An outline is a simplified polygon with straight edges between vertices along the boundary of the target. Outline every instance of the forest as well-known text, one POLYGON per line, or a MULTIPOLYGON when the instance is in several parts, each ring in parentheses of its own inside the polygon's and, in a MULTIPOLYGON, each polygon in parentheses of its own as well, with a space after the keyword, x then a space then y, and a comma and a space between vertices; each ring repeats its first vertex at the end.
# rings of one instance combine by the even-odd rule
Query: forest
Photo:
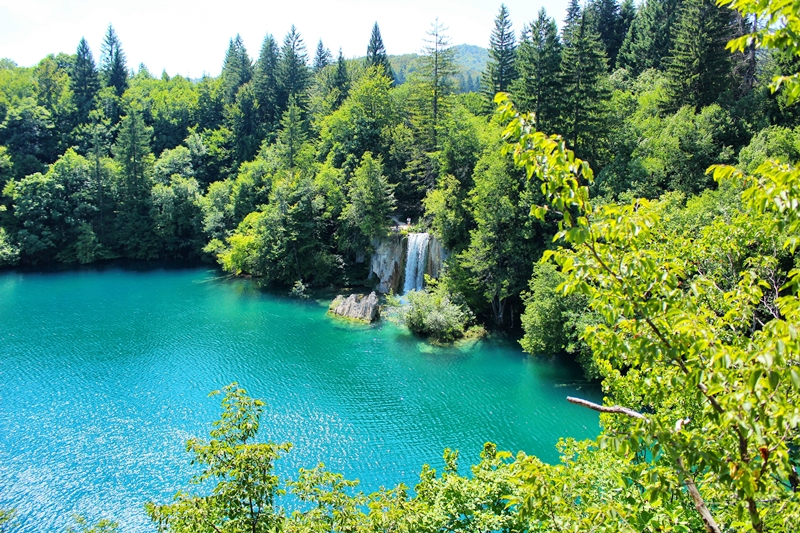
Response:
MULTIPOLYGON (((299 31, 293 27, 281 42, 268 33, 254 61, 238 36, 230 40, 220 77, 192 80, 128 68, 119 35, 109 25, 97 65, 87 41, 81 40, 74 55, 50 55, 33 68, 22 68, 5 59, 0 70, 0 265, 45 265, 49 263, 88 263, 113 258, 217 261, 228 272, 255 276, 275 287, 338 287, 367 285, 369 255, 394 224, 389 215, 413 219, 415 231, 432 230, 452 257, 442 286, 483 322, 493 327, 548 331, 549 339, 531 333, 522 344, 531 352, 589 353, 577 337, 583 323, 592 318, 575 299, 556 302, 542 296, 558 283, 546 266, 534 266, 558 230, 555 219, 533 220, 530 207, 543 201, 541 194, 500 150, 502 126, 494 116, 494 94, 506 91, 520 111, 535 113, 537 130, 561 135, 578 156, 590 162, 598 177, 591 191, 609 202, 632 195, 654 199, 666 194, 677 213, 688 203, 710 213, 725 200, 705 171, 711 163, 729 163, 752 170, 768 156, 796 159, 798 115, 781 91, 772 95, 763 80, 794 69, 798 60, 781 52, 745 51, 729 54, 725 43, 750 31, 753 21, 709 2, 657 1, 636 8, 632 1, 595 0, 584 7, 572 1, 560 29, 544 10, 516 31, 506 6, 501 6, 490 39, 490 59, 476 92, 462 92, 446 30, 438 21, 431 27, 421 55, 396 78, 376 22, 363 60, 335 57, 320 41, 310 56, 299 31), (541 320, 566 324, 560 328, 538 328, 541 320)), ((699 220, 684 216, 688 228, 697 229, 699 220)))
POLYGON ((310 57, 294 26, 281 43, 268 33, 254 61, 238 37, 231 39, 220 77, 193 80, 130 69, 114 29, 109 26, 97 65, 84 39, 74 55, 51 55, 29 69, 5 59, 0 66, 0 266, 88 263, 112 258, 214 260, 232 274, 254 276, 275 287, 361 286, 369 275, 365 258, 394 225, 391 215, 413 218, 415 230, 431 230, 451 253, 435 291, 459 302, 480 320, 499 328, 522 327, 525 351, 577 358, 589 378, 602 379, 605 405, 582 403, 602 414, 603 433, 596 443, 563 441, 561 463, 553 466, 522 454, 515 458, 488 445, 468 478, 458 473, 456 452, 446 451, 443 473, 425 467, 413 495, 403 486, 368 496, 351 494, 354 484, 322 468, 299 472, 299 479, 283 487, 272 468, 289 445, 254 442, 263 405, 235 385, 224 390, 223 413, 208 441, 190 440, 188 449, 205 469, 198 479, 218 481, 212 496, 178 495, 172 504, 150 504, 148 512, 163 531, 793 531, 800 522, 800 360, 797 239, 800 234, 800 172, 790 164, 800 160, 800 41, 800 7, 796 0, 646 0, 638 6, 631 0, 572 0, 560 25, 545 10, 515 29, 509 11, 501 5, 490 37, 489 61, 475 92, 457 92, 453 49, 439 20, 433 24, 415 69, 396 79, 376 22, 363 60, 335 57, 320 41, 310 57), (274 502, 287 490, 306 506, 288 514, 274 502))

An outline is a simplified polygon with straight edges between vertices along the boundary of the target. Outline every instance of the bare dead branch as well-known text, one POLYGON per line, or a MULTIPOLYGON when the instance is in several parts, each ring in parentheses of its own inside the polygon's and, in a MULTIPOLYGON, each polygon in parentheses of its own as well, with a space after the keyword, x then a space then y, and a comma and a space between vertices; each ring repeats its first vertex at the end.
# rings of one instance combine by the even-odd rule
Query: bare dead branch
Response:
POLYGON ((605 406, 586 400, 574 397, 567 397, 567 401, 571 403, 583 406, 596 411, 615 414, 623 414, 630 417, 638 419, 647 420, 645 416, 638 412, 628 408, 620 406, 605 406))

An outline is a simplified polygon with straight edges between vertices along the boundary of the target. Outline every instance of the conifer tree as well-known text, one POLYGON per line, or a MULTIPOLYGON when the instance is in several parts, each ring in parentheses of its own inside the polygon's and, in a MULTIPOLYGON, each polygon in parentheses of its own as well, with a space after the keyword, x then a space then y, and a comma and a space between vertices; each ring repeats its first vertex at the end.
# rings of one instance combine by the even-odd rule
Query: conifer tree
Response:
POLYGON ((313 65, 313 70, 317 73, 332 63, 332 56, 331 51, 324 47, 322 40, 320 39, 317 46, 314 60, 313 65))
POLYGON ((129 110, 128 114, 121 119, 118 137, 113 149, 114 155, 121 168, 121 183, 118 191, 117 240, 125 256, 130 258, 143 259, 153 258, 155 252, 150 214, 150 194, 152 183, 151 179, 153 160, 151 149, 152 128, 146 126, 139 106, 134 104, 129 110))
POLYGON ((223 121, 224 105, 222 99, 220 78, 212 78, 206 74, 196 85, 198 94, 197 119, 197 126, 199 131, 206 130, 214 130, 218 128, 223 121))
POLYGON ((567 7, 567 11, 562 32, 562 42, 565 47, 571 46, 570 40, 573 36, 574 31, 573 29, 579 22, 582 15, 582 11, 578 0, 570 0, 570 1, 567 7))
MULTIPOLYGON (((603 47, 586 13, 578 8, 578 16, 569 16, 565 23, 562 39, 564 43, 561 65, 562 101, 562 132, 568 142, 582 158, 596 157, 595 149, 603 121, 602 113, 604 102, 609 96, 603 80, 607 68, 603 47)), ((577 0, 573 0, 571 4, 577 4, 577 0)))
POLYGON ((290 100, 294 97, 298 106, 303 110, 306 105, 306 92, 311 82, 311 75, 307 63, 307 57, 305 45, 301 36, 293 24, 284 40, 277 69, 278 109, 281 114, 288 108, 290 100))
MULTIPOLYGON (((618 30, 620 49, 626 37, 633 20, 635 17, 637 12, 637 8, 634 0, 623 0, 623 1, 620 7, 620 16, 618 20, 619 25, 618 30)), ((617 53, 619 53, 618 49, 617 53)))
POLYGON ((394 72, 388 59, 388 57, 381 35, 379 27, 376 21, 373 26, 371 35, 367 50, 366 59, 366 67, 378 66, 382 67, 386 76, 394 82, 394 72))
POLYGON ((347 97, 350 89, 350 81, 346 63, 340 48, 337 60, 336 69, 333 77, 332 84, 337 91, 337 95, 334 102, 334 109, 338 109, 347 97))
POLYGON ((616 58, 626 33, 621 33, 622 29, 620 7, 617 0, 593 0, 589 5, 588 10, 596 32, 604 45, 610 68, 616 64, 616 58))
POLYGON ((390 184, 384 173, 384 168, 380 156, 376 157, 370 152, 366 152, 362 157, 360 162, 348 184, 348 201, 339 218, 343 223, 340 245, 343 249, 349 249, 360 253, 368 250, 374 240, 385 236, 389 228, 391 214, 396 204, 393 192, 394 186, 390 184))
POLYGON ((258 105, 258 111, 259 117, 267 132, 273 131, 280 117, 278 109, 278 100, 277 71, 279 59, 279 52, 277 43, 271 34, 267 34, 263 42, 254 71, 253 80, 255 95, 258 105))
POLYGON ((133 105, 127 115, 122 118, 117 141, 114 146, 114 155, 121 167, 123 178, 125 184, 124 189, 137 192, 145 189, 149 175, 149 169, 148 158, 151 154, 151 141, 153 130, 145 124, 139 105, 133 105))
POLYGON ((652 68, 664 71, 666 67, 665 58, 669 56, 673 45, 675 26, 683 0, 646 0, 644 4, 640 7, 629 28, 617 58, 617 67, 625 68, 635 77, 644 70, 652 68))
POLYGON ((518 51, 518 62, 519 76, 513 85, 513 94, 521 110, 534 113, 536 131, 554 132, 559 116, 558 104, 561 97, 560 84, 561 54, 561 45, 555 20, 548 16, 543 7, 539 12, 538 17, 530 26, 524 29, 518 51))
POLYGON ((306 140, 306 130, 300 107, 297 104, 296 98, 292 97, 289 102, 287 109, 284 112, 280 122, 281 128, 278 134, 277 141, 277 145, 286 165, 290 169, 294 169, 296 162, 298 153, 302 145, 306 140))
POLYGON ((714 102, 731 84, 731 66, 730 53, 724 48, 731 35, 732 12, 727 8, 718 7, 713 0, 685 0, 677 24, 672 52, 667 62, 667 89, 669 100, 668 107, 674 111, 684 105, 694 106, 697 110, 714 102))
POLYGON ((262 140, 263 134, 262 124, 259 119, 258 104, 252 81, 240 86, 237 94, 235 104, 231 106, 228 116, 229 127, 234 134, 234 148, 236 165, 252 159, 257 152, 262 140))
POLYGON ((128 86, 128 71, 125 56, 122 50, 120 41, 112 26, 109 24, 101 50, 101 71, 103 75, 103 80, 106 86, 114 88, 117 97, 121 97, 128 86))
POLYGON ((79 125, 88 121, 89 113, 94 107, 94 100, 100 86, 98 74, 91 50, 85 38, 82 38, 77 49, 75 61, 72 68, 70 79, 70 83, 73 94, 73 98, 77 109, 79 125))
POLYGON ((456 72, 454 50, 450 45, 450 40, 446 34, 447 28, 440 23, 437 18, 428 32, 427 43, 423 50, 424 54, 420 58, 420 64, 417 73, 422 92, 425 96, 422 106, 422 117, 429 135, 427 141, 430 149, 438 148, 437 135, 443 113, 444 99, 452 93, 452 78, 456 72))
POLYGON ((231 105, 235 102, 236 96, 240 87, 251 80, 253 73, 252 65, 243 42, 238 33, 235 38, 230 40, 222 70, 223 100, 226 105, 231 105))
POLYGON ((475 83, 474 79, 469 71, 466 75, 464 87, 463 92, 467 93, 476 91, 475 83))
POLYGON ((500 10, 495 20, 495 25, 490 38, 489 59, 482 81, 486 97, 491 107, 493 107, 493 100, 496 93, 501 92, 507 92, 517 76, 516 62, 517 54, 516 41, 508 9, 505 4, 501 4, 500 10))

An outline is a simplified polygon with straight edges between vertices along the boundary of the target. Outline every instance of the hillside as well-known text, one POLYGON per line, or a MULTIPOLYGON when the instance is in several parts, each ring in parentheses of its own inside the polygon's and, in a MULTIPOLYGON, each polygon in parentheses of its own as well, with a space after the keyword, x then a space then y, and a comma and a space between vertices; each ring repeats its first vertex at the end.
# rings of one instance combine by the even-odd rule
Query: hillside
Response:
MULTIPOLYGON (((488 61, 488 50, 475 45, 462 44, 454 47, 456 51, 455 57, 458 68, 458 73, 455 83, 457 92, 470 92, 478 90, 480 77, 488 61)), ((402 55, 390 55, 389 60, 394 70, 397 83, 401 84, 405 82, 409 75, 416 70, 416 64, 419 54, 404 54, 402 55)))

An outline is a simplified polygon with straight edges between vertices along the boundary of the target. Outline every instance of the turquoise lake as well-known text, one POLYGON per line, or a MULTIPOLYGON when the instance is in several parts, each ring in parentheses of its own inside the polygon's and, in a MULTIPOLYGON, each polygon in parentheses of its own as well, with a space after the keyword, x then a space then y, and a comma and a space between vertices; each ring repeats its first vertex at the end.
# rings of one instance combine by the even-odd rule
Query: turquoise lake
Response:
POLYGON ((364 492, 403 482, 413 487, 424 462, 440 469, 444 447, 460 449, 462 470, 477 460, 485 441, 495 442, 500 449, 537 455, 547 461, 556 462, 558 437, 593 438, 599 433, 597 414, 564 401, 569 394, 600 400, 598 388, 585 384, 578 370, 546 359, 527 357, 513 340, 486 340, 469 349, 434 348, 390 323, 359 327, 326 316, 328 301, 296 300, 264 292, 247 280, 227 279, 214 269, 141 269, 108 267, 55 273, 0 273, 0 508, 16 507, 23 532, 65 531, 75 513, 94 520, 104 517, 118 521, 125 532, 155 531, 142 509, 145 501, 167 502, 177 490, 189 488, 188 480, 195 471, 183 444, 189 437, 205 437, 220 411, 218 397, 209 398, 207 393, 235 381, 268 404, 261 430, 262 438, 293 443, 295 448, 278 465, 284 478, 300 467, 311 467, 320 462, 352 479, 360 479, 364 492))

